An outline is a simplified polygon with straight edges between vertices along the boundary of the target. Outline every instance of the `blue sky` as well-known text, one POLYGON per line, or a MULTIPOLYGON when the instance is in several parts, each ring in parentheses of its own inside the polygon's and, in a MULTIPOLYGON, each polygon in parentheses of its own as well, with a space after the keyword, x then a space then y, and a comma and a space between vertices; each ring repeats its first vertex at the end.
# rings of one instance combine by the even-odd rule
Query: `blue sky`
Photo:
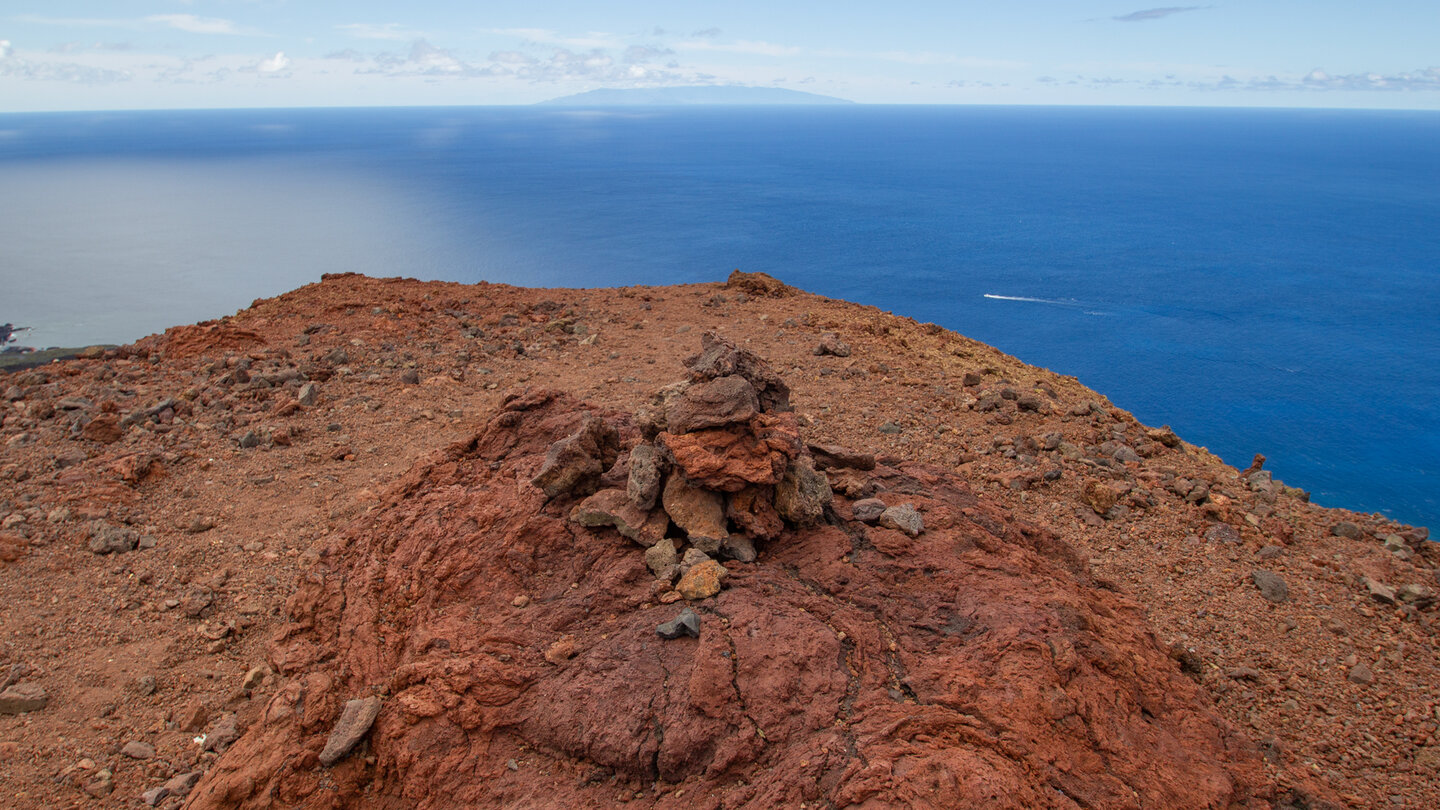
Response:
POLYGON ((220 107, 521 104, 597 88, 713 84, 785 87, 871 103, 943 103, 1368 107, 1440 109, 1440 0, 1253 0, 1220 4, 1159 6, 1121 0, 948 0, 900 0, 801 4, 745 0, 700 4, 639 0, 505 3, 418 0, 409 3, 317 0, 8 0, 0 14, 0 111, 220 107))

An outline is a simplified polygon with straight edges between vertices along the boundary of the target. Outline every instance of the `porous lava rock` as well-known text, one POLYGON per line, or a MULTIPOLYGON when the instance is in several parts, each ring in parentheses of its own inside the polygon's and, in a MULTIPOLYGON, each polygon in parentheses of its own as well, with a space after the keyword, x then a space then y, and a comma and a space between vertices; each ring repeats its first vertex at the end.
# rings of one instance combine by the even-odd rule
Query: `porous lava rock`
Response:
POLYGON ((818 803, 833 807, 1180 808, 1264 807, 1276 795, 1256 748, 1217 717, 1199 690, 1161 650, 1136 603, 1090 581, 1080 557, 1053 534, 1017 521, 943 468, 879 463, 870 476, 881 500, 911 504, 925 515, 925 531, 915 537, 826 514, 815 526, 786 525, 757 563, 734 566, 718 594, 690 606, 702 620, 698 638, 661 639, 656 628, 677 616, 673 605, 656 604, 643 554, 612 530, 582 527, 567 518, 584 493, 564 491, 551 498, 535 480, 555 444, 600 422, 613 428, 622 450, 641 438, 626 414, 605 413, 563 394, 534 391, 510 398, 479 432, 415 465, 365 516, 327 543, 287 604, 288 621, 268 656, 281 681, 260 716, 220 758, 190 796, 187 807, 607 807, 642 794, 653 807, 762 808, 818 803), (321 753, 349 701, 360 694, 382 698, 364 751, 321 768, 321 753))

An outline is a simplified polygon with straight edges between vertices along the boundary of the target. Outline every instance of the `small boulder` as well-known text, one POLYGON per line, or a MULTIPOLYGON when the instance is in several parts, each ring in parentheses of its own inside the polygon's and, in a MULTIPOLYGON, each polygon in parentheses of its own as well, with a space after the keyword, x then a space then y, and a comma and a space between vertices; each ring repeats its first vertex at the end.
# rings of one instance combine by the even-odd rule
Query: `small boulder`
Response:
POLYGON ((675 639, 685 635, 698 639, 700 633, 701 619, 691 608, 686 607, 673 620, 661 624, 656 627, 657 634, 667 640, 675 639))
POLYGON ((1098 515, 1104 516, 1117 503, 1119 496, 1115 490, 1099 481, 1091 479, 1085 482, 1081 494, 1082 500, 1098 515))
POLYGON ((139 536, 138 532, 130 528, 97 523, 92 532, 88 547, 92 553, 99 554, 121 553, 131 551, 137 548, 139 541, 139 536))
POLYGON ((911 504, 907 503, 885 509, 880 516, 878 521, 881 526, 900 531, 911 537, 916 537, 924 531, 923 520, 919 512, 911 504))
POLYGON ((121 750, 121 754, 132 759, 141 760, 148 760, 155 757, 156 751, 153 745, 144 741, 132 740, 124 745, 121 750))
POLYGON ((327 767, 333 765, 349 753, 354 746, 366 735, 377 717, 381 706, 381 698, 373 697, 348 700, 319 757, 320 764, 327 767))
POLYGON ((648 567, 657 577, 679 561, 674 541, 669 538, 662 538, 644 552, 644 559, 648 567))
POLYGON ((1391 605, 1395 604, 1397 597, 1394 589, 1380 582, 1368 578, 1364 578, 1363 582, 1371 598, 1376 602, 1382 604, 1391 605))
POLYGON ((1044 414, 1049 412, 1049 408, 1044 399, 1033 393, 1026 393, 1019 396, 1016 400, 1016 404, 1019 411, 1044 414))
POLYGON ((42 710, 48 705, 48 696, 45 690, 39 684, 29 683, 11 685, 0 692, 0 715, 11 715, 42 710))
POLYGON ((1349 521, 1342 521, 1335 524, 1331 527, 1331 531, 1332 535, 1352 539, 1359 539, 1363 536, 1363 532, 1357 524, 1349 521))
POLYGON ((749 381, 738 375, 730 375, 692 385, 671 403, 667 418, 668 430, 673 433, 686 433, 700 429, 720 427, 747 422, 759 412, 758 395, 749 381))
POLYGON ((124 431, 120 425, 119 418, 113 414, 104 414, 93 419, 82 428, 81 435, 86 439, 104 444, 111 444, 123 438, 124 431))
POLYGON ((722 559, 728 559, 744 563, 750 563, 758 559, 758 553, 750 536, 743 534, 732 533, 725 538, 719 550, 719 554, 722 559))
POLYGON ((869 498, 854 502, 852 509, 852 513, 855 520, 872 525, 876 524, 887 508, 884 502, 876 498, 869 498))
POLYGON ((808 444, 808 448, 814 460, 814 464, 818 469, 849 468, 868 471, 876 468, 876 460, 873 454, 857 452, 833 445, 808 444))
POLYGON ((575 523, 592 528, 612 525, 623 536, 647 547, 652 546, 664 536, 669 524, 669 517, 662 511, 648 513, 635 507, 628 497, 626 491, 618 489, 604 489, 586 498, 571 511, 570 518, 575 523))
POLYGON ((692 545, 704 551, 716 551, 727 534, 722 494, 692 486, 681 475, 672 474, 667 481, 662 496, 662 504, 671 521, 684 532, 692 545))
POLYGON ((619 437, 616 429, 597 416, 587 414, 580 428, 575 433, 556 442, 549 448, 540 470, 532 479, 532 483, 543 491, 549 499, 564 493, 589 494, 598 487, 601 476, 614 464, 619 452, 619 437))
POLYGON ((1252 580, 1262 596, 1269 601, 1276 603, 1282 603, 1288 600, 1288 587, 1283 579, 1273 572, 1262 569, 1252 572, 1252 580))
POLYGON ((1160 428, 1152 428, 1147 430, 1146 434, 1149 439, 1169 448, 1174 448, 1180 445, 1180 437, 1167 425, 1160 428))
POLYGON ((723 581, 728 575, 728 570, 714 560, 708 560, 688 569, 675 588, 687 600, 698 600, 711 597, 719 593, 723 581))
POLYGON ((638 445, 631 450, 629 457, 629 476, 627 480, 627 495, 635 509, 648 510, 653 509, 659 496, 663 472, 661 456, 656 447, 648 443, 638 445))
POLYGON ((1371 667, 1365 663, 1362 662, 1357 664, 1348 671, 1347 678, 1350 682, 1362 685, 1367 685, 1373 683, 1375 676, 1371 667))
POLYGON ((775 508, 773 490, 767 487, 750 487, 726 496, 726 516, 738 530, 754 538, 773 539, 779 536, 784 529, 784 523, 775 508))
POLYGON ((811 525, 821 521, 825 508, 831 501, 833 496, 828 481, 822 473, 817 472, 808 456, 803 456, 794 460, 787 468, 776 488, 775 508, 781 516, 798 525, 811 525))
POLYGON ((818 344, 813 350, 813 354, 817 356, 824 356, 849 357, 851 353, 851 347, 840 339, 838 334, 833 332, 823 334, 818 344))
POLYGON ((314 382, 306 382, 299 390, 297 400, 302 406, 310 407, 318 403, 319 391, 318 385, 314 382))

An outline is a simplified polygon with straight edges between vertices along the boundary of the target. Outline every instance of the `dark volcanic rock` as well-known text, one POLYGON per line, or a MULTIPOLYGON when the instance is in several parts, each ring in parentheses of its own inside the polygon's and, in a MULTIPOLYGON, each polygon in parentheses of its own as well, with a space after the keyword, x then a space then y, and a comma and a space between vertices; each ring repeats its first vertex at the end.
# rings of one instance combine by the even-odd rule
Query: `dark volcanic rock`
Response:
POLYGON ((694 638, 700 638, 701 618, 690 608, 686 606, 675 619, 656 626, 656 634, 665 639, 675 639, 687 634, 694 638))
POLYGON ((544 462, 531 482, 552 498, 562 493, 586 494, 595 490, 603 474, 615 461, 618 455, 619 443, 617 431, 601 418, 586 414, 578 431, 555 442, 547 451, 544 462))
POLYGON ((1288 600, 1288 588, 1283 578, 1271 571, 1261 569, 1252 572, 1252 579, 1263 597, 1271 602, 1280 603, 1288 600))
POLYGON ((786 470, 776 489, 775 508, 782 517, 798 525, 811 525, 821 521, 825 507, 832 501, 832 493, 828 482, 824 475, 816 471, 809 457, 799 457, 786 470))
POLYGON ((730 375, 690 386, 670 405, 667 423, 671 433, 684 433, 705 428, 712 428, 747 422, 759 412, 759 402, 755 389, 745 378, 738 375, 730 375))
POLYGON ((713 332, 704 332, 701 342, 702 349, 700 354, 690 358, 685 363, 693 381, 713 380, 725 376, 738 375, 750 382, 757 394, 761 409, 767 412, 782 412, 790 410, 789 388, 768 363, 752 352, 738 348, 734 342, 713 332))
POLYGON ((851 347, 839 338, 838 334, 832 332, 823 334, 813 353, 817 356, 829 355, 843 358, 851 356, 851 347))
POLYGON ((816 467, 820 469, 850 468, 866 471, 874 470, 876 466, 876 458, 871 454, 858 452, 832 445, 808 444, 808 449, 812 455, 816 467))
MULTIPOLYGON (((329 542, 298 584, 269 659, 282 684, 241 738, 214 764, 188 800, 190 810, 290 806, 603 807, 663 779, 653 804, 670 807, 674 783, 683 783, 685 806, 761 808, 820 804, 839 807, 1262 807, 1275 795, 1257 748, 1218 718, 1204 693, 1169 661, 1136 602, 1088 581, 1083 561, 1053 534, 1011 523, 1008 514, 945 469, 915 465, 882 471, 884 488, 904 491, 931 524, 913 540, 886 528, 852 534, 839 524, 790 529, 769 545, 763 562, 740 566, 704 604, 705 628, 696 641, 665 642, 656 631, 677 613, 652 599, 652 575, 634 548, 567 522, 568 506, 527 485, 553 445, 593 414, 569 398, 551 397, 521 410, 501 411, 477 435, 417 464, 359 521, 329 542), (388 696, 370 732, 368 757, 318 757, 348 696, 378 691, 388 696), (536 595, 524 610, 514 608, 515 593, 536 595), (600 768, 615 780, 582 778, 600 768)), ((688 571, 717 573, 706 560, 688 571)), ((345 748, 365 733, 356 722, 345 748)))
POLYGON ((318 757, 320 764, 326 766, 333 765, 345 756, 369 731, 379 713, 382 701, 377 697, 350 700, 346 703, 341 714, 318 757))
POLYGON ((653 509, 659 496, 663 472, 661 456, 653 444, 640 444, 632 449, 629 456, 629 475, 627 481, 627 496, 637 509, 648 510, 653 509))

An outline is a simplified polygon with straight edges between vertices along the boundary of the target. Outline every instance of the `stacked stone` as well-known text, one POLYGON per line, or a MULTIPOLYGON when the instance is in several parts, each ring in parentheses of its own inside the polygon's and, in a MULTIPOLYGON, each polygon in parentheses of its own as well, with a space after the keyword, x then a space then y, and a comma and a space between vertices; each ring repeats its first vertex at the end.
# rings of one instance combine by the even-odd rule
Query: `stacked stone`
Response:
MULTIPOLYGON (((627 485, 597 490, 573 509, 570 520, 587 527, 614 526, 619 533, 646 548, 645 561, 657 578, 672 584, 684 599, 704 599, 717 593, 728 572, 719 561, 754 562, 757 542, 774 541, 789 527, 819 523, 832 496, 830 486, 801 438, 789 401, 789 388, 763 359, 711 331, 702 337, 702 353, 686 360, 688 379, 660 389, 638 419, 645 439, 629 450, 627 485)), ((554 446, 535 482, 554 497, 546 483, 570 477, 558 474, 560 458, 574 455, 575 444, 602 446, 594 425, 589 425, 584 442, 571 436, 554 446)), ((598 478, 599 459, 589 470, 598 478)))

